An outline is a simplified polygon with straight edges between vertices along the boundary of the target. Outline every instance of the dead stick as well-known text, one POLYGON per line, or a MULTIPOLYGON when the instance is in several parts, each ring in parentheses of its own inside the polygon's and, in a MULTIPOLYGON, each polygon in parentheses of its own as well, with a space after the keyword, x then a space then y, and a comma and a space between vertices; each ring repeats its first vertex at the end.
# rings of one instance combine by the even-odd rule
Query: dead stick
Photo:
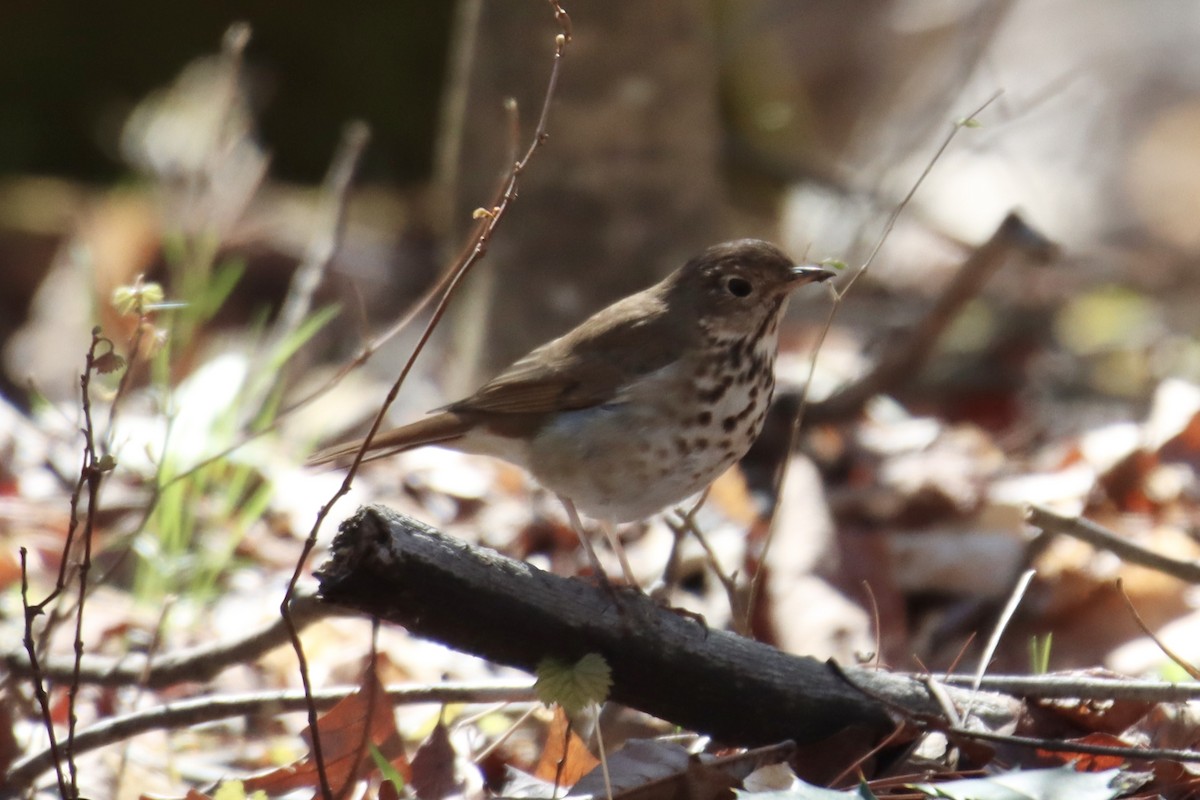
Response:
MULTIPOLYGON (((1157 703, 1183 703, 1200 700, 1200 684, 1133 679, 1116 676, 1102 677, 1068 673, 1030 676, 1008 675, 985 675, 979 684, 982 689, 1028 698, 1052 699, 1057 698, 1075 698, 1093 701, 1122 701, 1157 703)), ((938 675, 939 680, 948 685, 968 687, 975 683, 971 675, 938 675)))
MULTIPOLYGON (((493 661, 532 671, 545 658, 552 657, 570 663, 589 653, 601 654, 613 672, 611 699, 729 743, 750 746, 790 739, 802 743, 822 739, 854 726, 882 737, 895 728, 881 704, 849 684, 821 661, 789 655, 757 642, 722 631, 715 631, 658 605, 642 594, 621 593, 615 606, 612 593, 581 580, 558 577, 444 535, 416 521, 379 506, 365 507, 341 525, 329 559, 317 572, 322 599, 405 626, 412 633, 493 661)), ((851 670, 857 683, 916 714, 938 715, 938 706, 918 680, 869 670, 851 670)), ((986 696, 983 716, 993 721, 1010 718, 1016 708, 1004 698, 986 696)), ((954 699, 964 703, 969 693, 958 691, 954 699)))
MULTIPOLYGON (((270 650, 288 644, 288 633, 282 619, 276 618, 261 627, 229 640, 158 654, 148 669, 146 655, 134 654, 116 658, 84 654, 79 662, 79 679, 82 683, 111 686, 129 686, 142 685, 148 688, 160 688, 184 682, 203 682, 211 679, 223 670, 235 665, 249 663, 270 650)), ((298 593, 292 603, 292 613, 297 625, 302 628, 331 614, 329 606, 321 603, 311 594, 298 593)), ((75 668, 76 658, 59 656, 45 659, 39 666, 44 677, 54 680, 70 680, 75 668)), ((28 676, 34 673, 26 652, 15 648, 0 655, 0 663, 14 675, 28 676)))
MULTIPOLYGON (((303 690, 284 690, 189 698, 98 722, 76 735, 77 754, 126 740, 139 734, 158 729, 178 729, 238 716, 306 711, 307 705, 303 690)), ((393 705, 428 703, 469 703, 528 702, 536 699, 529 682, 494 682, 490 683, 452 683, 430 686, 399 685, 386 687, 386 694, 393 705)), ((18 761, 5 777, 6 789, 22 792, 40 775, 54 766, 51 752, 47 749, 18 761)), ((356 691, 358 687, 324 689, 316 692, 313 698, 319 709, 327 709, 356 691)))
POLYGON ((1086 542, 1098 548, 1110 551, 1126 562, 1138 564, 1194 584, 1200 583, 1200 562, 1173 558, 1145 549, 1126 538, 1084 518, 1060 515, 1040 506, 1032 506, 1028 509, 1026 519, 1030 524, 1052 534, 1066 535, 1086 542))

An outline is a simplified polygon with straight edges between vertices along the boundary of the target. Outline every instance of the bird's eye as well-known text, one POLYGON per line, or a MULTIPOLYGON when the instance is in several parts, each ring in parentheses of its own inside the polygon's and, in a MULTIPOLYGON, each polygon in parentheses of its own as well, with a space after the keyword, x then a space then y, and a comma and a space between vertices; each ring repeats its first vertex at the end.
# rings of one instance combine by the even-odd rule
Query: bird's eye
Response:
POLYGON ((743 298, 749 296, 752 291, 752 284, 748 281, 739 277, 733 277, 728 279, 725 285, 728 292, 736 297, 743 298))

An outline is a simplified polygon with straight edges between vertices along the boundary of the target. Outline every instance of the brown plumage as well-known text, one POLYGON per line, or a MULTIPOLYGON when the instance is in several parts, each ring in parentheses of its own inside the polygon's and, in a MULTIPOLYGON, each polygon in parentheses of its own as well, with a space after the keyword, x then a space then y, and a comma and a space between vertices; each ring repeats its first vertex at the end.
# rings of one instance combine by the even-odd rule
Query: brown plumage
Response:
MULTIPOLYGON (((566 334, 530 352, 470 396, 444 407, 429 417, 375 436, 367 456, 376 457, 430 444, 503 458, 527 469, 541 483, 592 516, 620 521, 642 518, 704 489, 718 474, 743 455, 759 432, 771 394, 779 324, 790 291, 802 284, 829 279, 833 273, 815 266, 797 267, 775 246, 756 240, 741 240, 712 247, 654 286, 606 307, 566 334)), ((350 460, 361 445, 360 440, 328 447, 309 459, 310 464, 350 460)))

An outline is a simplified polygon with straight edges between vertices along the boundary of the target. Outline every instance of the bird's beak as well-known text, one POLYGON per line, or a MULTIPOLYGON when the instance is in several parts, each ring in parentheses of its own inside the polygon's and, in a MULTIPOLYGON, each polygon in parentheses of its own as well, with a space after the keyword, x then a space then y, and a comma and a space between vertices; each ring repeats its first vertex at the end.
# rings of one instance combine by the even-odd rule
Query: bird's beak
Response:
POLYGON ((828 269, 815 265, 796 265, 791 268, 793 283, 800 284, 804 284, 816 282, 823 282, 834 277, 836 273, 828 269))

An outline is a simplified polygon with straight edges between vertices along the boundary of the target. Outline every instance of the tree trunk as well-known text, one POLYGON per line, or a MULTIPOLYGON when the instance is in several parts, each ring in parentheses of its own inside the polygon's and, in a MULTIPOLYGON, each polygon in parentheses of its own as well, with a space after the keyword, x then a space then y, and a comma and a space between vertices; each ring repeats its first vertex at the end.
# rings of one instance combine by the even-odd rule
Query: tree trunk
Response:
MULTIPOLYGON (((715 52, 705 5, 685 0, 662 0, 652 3, 613 3, 608 0, 574 0, 568 6, 575 37, 567 49, 549 119, 549 137, 522 178, 519 198, 454 310, 458 373, 446 390, 461 393, 538 344, 563 333, 606 304, 646 286, 724 235, 720 223, 723 202, 718 173, 719 139, 715 52)), ((443 119, 442 149, 438 171, 453 229, 466 230, 473 209, 488 204, 501 174, 511 166, 512 138, 503 106, 506 96, 518 99, 521 128, 520 151, 526 147, 542 106, 557 29, 546 3, 464 1, 460 7, 443 119)))

